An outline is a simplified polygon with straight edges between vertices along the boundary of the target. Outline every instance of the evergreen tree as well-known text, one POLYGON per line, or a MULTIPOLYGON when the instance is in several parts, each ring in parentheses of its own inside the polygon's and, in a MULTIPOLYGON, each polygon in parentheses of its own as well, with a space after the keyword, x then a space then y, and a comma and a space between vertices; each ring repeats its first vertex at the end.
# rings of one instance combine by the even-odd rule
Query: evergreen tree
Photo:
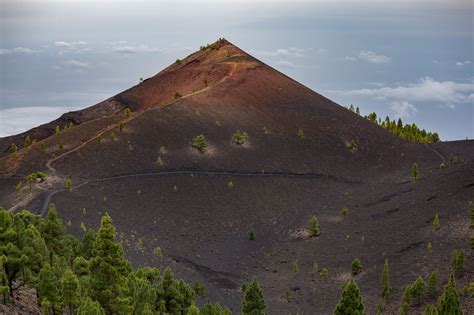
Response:
POLYGON ((86 297, 86 298, 82 303, 78 309, 77 311, 77 315, 105 315, 104 309, 101 306, 98 302, 92 300, 88 297, 86 297))
POLYGON ((429 278, 428 283, 428 288, 427 290, 429 294, 433 295, 436 293, 437 289, 437 287, 438 277, 436 272, 432 272, 429 278))
POLYGON ((433 220, 432 226, 434 230, 439 230, 440 228, 440 223, 438 214, 435 214, 435 216, 433 220))
POLYGON ((399 315, 406 315, 410 306, 409 305, 407 302, 404 302, 399 310, 399 315))
POLYGON ((382 287, 382 298, 384 301, 388 301, 391 292, 391 288, 389 276, 389 263, 388 259, 385 259, 384 266, 381 279, 382 287))
POLYGON ((312 237, 319 236, 320 234, 319 224, 318 220, 315 215, 313 215, 310 220, 308 226, 311 238, 312 237))
POLYGON ((425 309, 423 313, 423 315, 439 315, 439 313, 437 309, 434 305, 430 304, 428 304, 425 309))
POLYGON ((412 168, 412 179, 416 181, 417 179, 418 181, 419 175, 418 165, 415 161, 415 163, 413 163, 412 168))
POLYGON ((72 315, 74 312, 74 308, 78 305, 79 301, 79 281, 75 274, 73 273, 71 269, 67 269, 64 273, 60 281, 62 298, 62 304, 68 308, 68 313, 72 315))
POLYGON ((46 312, 52 311, 54 315, 60 307, 60 299, 59 282, 57 277, 49 263, 46 263, 41 270, 39 274, 39 279, 37 287, 37 292, 39 299, 40 304, 45 308, 46 312))
POLYGON ((458 250, 454 249, 452 253, 452 268, 455 276, 457 277, 461 277, 463 273, 464 269, 464 264, 465 256, 463 251, 462 250, 458 250))
POLYGON ((24 264, 27 260, 27 257, 22 253, 25 242, 25 227, 23 222, 18 217, 13 215, 0 207, 0 257, 4 256, 3 271, 2 277, 6 278, 6 281, 10 295, 12 298, 15 289, 13 284, 20 275, 24 264))
POLYGON ((5 271, 5 266, 7 261, 7 257, 5 255, 1 255, 0 258, 0 294, 1 298, 0 302, 4 304, 8 304, 10 301, 10 292, 8 280, 5 271))
POLYGON ((359 274, 362 270, 363 266, 361 260, 359 258, 355 258, 352 262, 351 267, 353 276, 359 274))
POLYGON ((208 302, 204 306, 201 310, 201 311, 200 315, 232 315, 231 311, 227 308, 223 308, 219 303, 213 304, 212 304, 208 302))
POLYGON ((73 186, 73 182, 71 178, 72 177, 68 177, 66 180, 65 185, 65 189, 66 187, 67 191, 71 191, 73 186))
POLYGON ((116 236, 116 232, 110 216, 107 214, 102 218, 100 227, 95 240, 93 250, 93 256, 90 262, 91 284, 92 298, 98 301, 107 312, 114 312, 119 313, 124 312, 130 308, 129 303, 131 302, 125 297, 126 285, 126 278, 131 268, 129 262, 124 259, 122 246, 115 242, 116 236))
POLYGON ((357 285, 352 278, 345 286, 341 295, 339 302, 336 307, 333 313, 335 315, 361 315, 366 314, 365 309, 359 289, 357 285))
POLYGON ((91 229, 86 229, 83 237, 81 241, 80 250, 80 254, 86 259, 90 259, 93 255, 93 248, 96 237, 96 233, 91 229))
POLYGON ((443 293, 438 300, 437 304, 437 308, 440 315, 462 315, 463 313, 460 307, 459 295, 457 289, 454 273, 451 273, 450 278, 448 284, 443 293))
POLYGON ((426 285, 421 276, 419 276, 411 286, 410 289, 410 296, 417 299, 418 304, 419 304, 421 296, 425 293, 426 289, 426 285))
POLYGON ((27 259, 24 263, 23 276, 25 281, 30 285, 34 286, 37 284, 38 278, 39 273, 43 265, 49 261, 49 253, 44 239, 42 238, 40 233, 34 225, 30 224, 26 229, 25 238, 25 245, 23 249, 23 252, 27 259))
MULTIPOLYGON (((131 298, 133 309, 133 314, 141 314, 146 313, 145 306, 150 307, 149 303, 154 303, 156 299, 157 295, 157 291, 153 284, 159 276, 159 272, 157 270, 156 277, 151 275, 148 279, 148 272, 145 272, 140 269, 137 269, 129 274, 127 278, 127 289, 128 287, 127 296, 131 298)), ((149 311, 152 311, 151 307, 149 311)))
POLYGON ((187 312, 187 315, 199 315, 201 314, 200 310, 197 306, 193 304, 193 305, 190 306, 187 312))
POLYGON ((261 288, 259 283, 257 281, 255 276, 249 285, 244 285, 244 295, 243 302, 242 315, 265 315, 266 304, 264 299, 263 292, 261 288))
POLYGON ((43 237, 50 252, 50 264, 52 264, 52 255, 63 255, 65 251, 64 240, 66 233, 65 227, 62 222, 59 218, 54 204, 50 204, 46 219, 42 221, 39 227, 42 237, 43 237))

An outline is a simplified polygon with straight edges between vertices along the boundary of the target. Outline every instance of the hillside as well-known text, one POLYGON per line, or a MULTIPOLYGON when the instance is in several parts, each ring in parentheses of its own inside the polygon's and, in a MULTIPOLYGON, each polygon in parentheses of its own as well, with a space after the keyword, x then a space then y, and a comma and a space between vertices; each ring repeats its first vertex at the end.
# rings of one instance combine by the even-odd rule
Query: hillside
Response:
MULTIPOLYGON (((474 261, 469 244, 469 201, 474 199, 474 140, 429 144, 406 141, 304 86, 249 55, 226 40, 220 40, 180 60, 142 83, 89 108, 64 115, 57 120, 17 136, 0 139, 0 147, 4 153, 0 160, 0 205, 12 212, 28 209, 35 213, 45 214, 49 204, 54 203, 70 232, 79 237, 83 234, 81 225, 97 229, 103 214, 108 213, 112 217, 127 257, 137 266, 171 267, 177 276, 192 282, 202 282, 211 301, 219 300, 236 314, 241 308, 241 284, 256 276, 262 286, 269 314, 322 314, 331 313, 339 298, 342 284, 350 278, 352 259, 360 258, 364 269, 355 278, 369 313, 373 314, 380 295, 380 279, 385 259, 390 260, 392 297, 386 307, 387 315, 400 309, 403 287, 421 275, 425 279, 435 270, 439 275, 439 293, 448 281, 452 250, 459 249, 466 253, 465 273, 457 281, 460 288, 474 279, 474 261), (317 216, 321 230, 320 237, 310 237, 306 228, 312 215, 317 216), (204 134, 208 147, 203 153, 193 147, 194 138, 204 134), (46 173, 45 179, 27 183, 26 175, 40 171, 46 173), (237 131, 246 132, 248 137, 243 144, 236 144, 232 137, 237 131), (412 180, 412 163, 419 165, 419 180, 412 180), (431 224, 436 213, 440 216, 440 229, 434 231, 431 224), (325 266, 329 272, 327 280, 318 275, 325 266), (25 148, 25 136, 38 140, 25 148), (11 142, 21 147, 17 152, 11 152, 11 142), (339 214, 344 207, 349 210, 346 219, 339 214), (255 231, 255 240, 249 240, 249 230, 255 231), (284 297, 287 290, 291 292, 291 300, 284 297), (68 178, 72 187, 64 188, 68 178), (299 271, 293 271, 295 260, 299 271), (57 124, 62 131, 55 134, 57 124), (154 253, 158 246, 162 254, 154 253)), ((436 299, 431 295, 410 308, 416 314, 436 299)), ((474 302, 463 294, 461 304, 466 313, 474 309, 474 302)))

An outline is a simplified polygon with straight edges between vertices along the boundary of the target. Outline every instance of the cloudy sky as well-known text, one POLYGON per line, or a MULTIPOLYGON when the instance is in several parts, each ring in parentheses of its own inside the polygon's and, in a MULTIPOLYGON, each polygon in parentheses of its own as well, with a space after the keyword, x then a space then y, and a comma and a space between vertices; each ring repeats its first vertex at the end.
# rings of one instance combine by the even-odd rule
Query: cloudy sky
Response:
POLYGON ((437 131, 443 140, 474 138, 474 52, 473 5, 471 0, 430 0, 314 1, 292 0, 284 1, 216 0, 156 1, 0 0, 0 137, 21 132, 57 117, 64 112, 92 105, 137 83, 140 77, 146 78, 155 74, 178 58, 188 55, 201 45, 224 37, 256 57, 322 94, 345 106, 352 104, 359 106, 364 114, 374 111, 383 116, 400 117, 430 131, 437 131))

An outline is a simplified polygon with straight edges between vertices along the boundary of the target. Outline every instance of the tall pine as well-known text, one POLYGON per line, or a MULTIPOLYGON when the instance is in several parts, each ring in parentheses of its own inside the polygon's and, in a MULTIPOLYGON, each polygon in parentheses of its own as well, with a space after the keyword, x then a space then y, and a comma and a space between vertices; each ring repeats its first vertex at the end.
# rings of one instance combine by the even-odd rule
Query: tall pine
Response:
POLYGON ((243 302, 242 315, 265 315, 266 304, 264 299, 263 292, 261 288, 259 283, 257 281, 255 276, 251 283, 244 285, 244 297, 243 302))
POLYGON ((345 286, 341 295, 339 302, 336 307, 333 314, 336 315, 365 315, 365 307, 363 303, 359 288, 352 278, 345 286))
POLYGON ((93 248, 93 256, 90 261, 91 283, 91 292, 92 298, 99 302, 104 309, 109 313, 122 313, 130 310, 130 300, 125 297, 126 287, 126 277, 130 271, 131 267, 128 261, 124 259, 122 246, 115 242, 116 238, 116 231, 110 216, 107 214, 102 218, 100 227, 95 240, 93 248))

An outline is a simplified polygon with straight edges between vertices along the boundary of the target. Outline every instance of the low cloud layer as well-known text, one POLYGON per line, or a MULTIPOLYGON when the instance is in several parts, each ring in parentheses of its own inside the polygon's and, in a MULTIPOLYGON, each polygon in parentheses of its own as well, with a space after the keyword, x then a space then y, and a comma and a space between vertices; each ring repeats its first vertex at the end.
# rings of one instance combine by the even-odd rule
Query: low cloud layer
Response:
POLYGON ((391 58, 382 54, 379 54, 369 50, 368 51, 364 50, 361 50, 357 55, 353 56, 346 56, 345 59, 351 61, 355 61, 360 60, 375 64, 383 64, 387 63, 391 61, 391 58))
POLYGON ((409 103, 405 101, 396 101, 391 104, 391 108, 395 116, 395 118, 406 118, 411 117, 418 111, 416 107, 412 104, 409 103))
POLYGON ((17 48, 9 49, 0 49, 0 55, 4 55, 21 54, 30 54, 35 52, 31 49, 23 47, 15 47, 17 48))
POLYGON ((357 89, 344 91, 342 90, 329 91, 332 93, 347 95, 368 97, 379 100, 405 101, 410 102, 432 102, 441 103, 453 107, 457 104, 471 102, 474 100, 474 83, 461 83, 450 81, 437 81, 430 77, 423 77, 417 83, 405 84, 392 87, 384 87, 372 89, 357 89))
POLYGON ((0 109, 0 137, 3 137, 24 132, 31 128, 51 121, 57 118, 67 111, 76 109, 77 108, 57 107, 40 106, 38 107, 24 107, 5 109, 0 109))

